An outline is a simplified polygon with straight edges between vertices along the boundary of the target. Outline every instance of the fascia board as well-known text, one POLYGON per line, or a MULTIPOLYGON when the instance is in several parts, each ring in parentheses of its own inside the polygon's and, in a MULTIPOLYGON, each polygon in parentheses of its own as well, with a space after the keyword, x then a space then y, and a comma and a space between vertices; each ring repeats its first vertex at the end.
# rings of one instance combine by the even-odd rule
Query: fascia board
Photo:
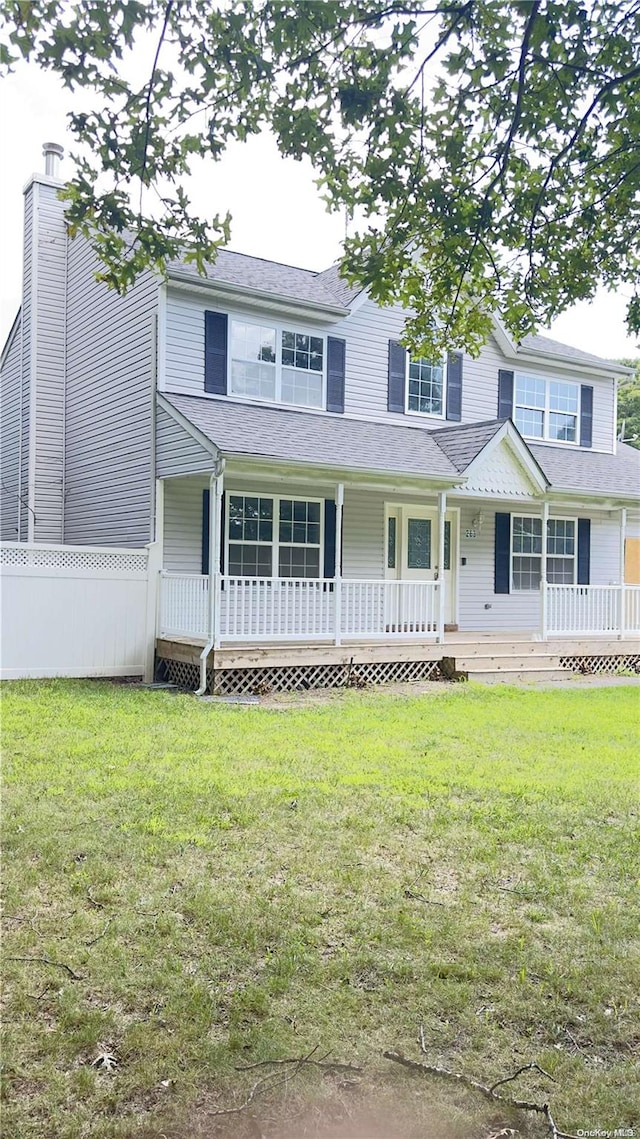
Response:
POLYGON ((328 315, 341 320, 349 315, 350 310, 343 307, 288 297, 268 291, 201 278, 171 270, 168 274, 168 280, 179 288, 200 292, 205 291, 211 295, 236 302, 244 297, 252 306, 286 312, 310 314, 317 313, 319 321, 328 315))

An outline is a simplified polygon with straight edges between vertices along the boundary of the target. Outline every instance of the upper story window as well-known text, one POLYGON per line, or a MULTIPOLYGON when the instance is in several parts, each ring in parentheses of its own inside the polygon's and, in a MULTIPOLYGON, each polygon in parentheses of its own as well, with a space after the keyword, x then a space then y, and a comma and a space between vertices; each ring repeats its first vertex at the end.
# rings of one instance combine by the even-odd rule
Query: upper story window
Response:
POLYGON ((524 374, 517 374, 515 378, 514 407, 514 419, 517 427, 524 436, 558 442, 578 443, 578 424, 580 404, 580 385, 572 383, 552 380, 524 374))
POLYGON ((318 408, 323 406, 325 360, 324 341, 322 337, 269 325, 260 325, 234 319, 231 323, 231 393, 258 399, 318 408))
POLYGON ((436 416, 443 416, 445 411, 445 370, 442 363, 433 363, 425 358, 410 358, 407 389, 407 411, 436 416))

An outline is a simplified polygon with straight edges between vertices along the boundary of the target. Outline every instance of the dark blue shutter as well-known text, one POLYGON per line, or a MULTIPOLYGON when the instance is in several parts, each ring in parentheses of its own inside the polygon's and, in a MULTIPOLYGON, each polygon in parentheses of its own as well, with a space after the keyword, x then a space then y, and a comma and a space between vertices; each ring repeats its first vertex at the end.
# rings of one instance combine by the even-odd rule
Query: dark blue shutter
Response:
POLYGON ((462 376, 463 354, 458 352, 451 352, 448 356, 447 366, 446 413, 447 420, 460 421, 462 417, 462 376))
POLYGON ((590 582, 590 519, 586 518, 580 518, 577 524, 577 584, 588 585, 590 582))
POLYGON ((201 573, 205 575, 209 573, 210 518, 210 489, 204 489, 202 496, 202 550, 201 573))
POLYGON ((209 311, 205 311, 205 391, 215 394, 227 394, 227 359, 228 317, 224 314, 209 311))
POLYGON ((390 339, 388 351, 388 411, 404 413, 405 409, 406 367, 407 353, 403 345, 396 341, 390 339))
POLYGON ((324 577, 330 579, 335 577, 336 532, 336 505, 334 500, 325 500, 324 537, 324 577))
POLYGON ((345 405, 345 374, 346 352, 346 341, 340 338, 328 337, 327 342, 327 398, 326 407, 327 411, 337 413, 344 413, 345 405))
POLYGON ((499 370, 498 375, 498 418, 503 419, 512 418, 513 414, 514 384, 514 372, 505 370, 499 370))
MULTIPOLYGON (((202 551, 201 572, 205 575, 209 573, 210 519, 210 492, 208 488, 203 491, 202 508, 202 551)), ((223 492, 221 499, 220 542, 220 572, 224 574, 224 544, 225 522, 225 493, 223 492)))
POLYGON ((580 418, 580 446, 588 448, 592 447, 593 398, 593 387, 586 385, 581 385, 580 418))
POLYGON ((495 544, 494 567, 494 593, 499 594, 508 594, 510 590, 511 527, 511 516, 507 513, 495 513, 495 544))

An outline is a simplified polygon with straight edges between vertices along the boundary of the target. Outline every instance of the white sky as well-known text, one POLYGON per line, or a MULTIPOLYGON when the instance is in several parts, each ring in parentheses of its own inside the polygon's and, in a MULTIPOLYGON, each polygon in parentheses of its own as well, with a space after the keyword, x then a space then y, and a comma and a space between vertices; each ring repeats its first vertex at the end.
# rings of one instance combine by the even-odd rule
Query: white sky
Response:
MULTIPOLYGON (((245 144, 233 144, 222 163, 204 162, 185 188, 201 216, 232 211, 231 249, 315 270, 324 269, 337 259, 344 234, 344 218, 328 214, 313 181, 310 163, 281 158, 272 139, 264 135, 245 144)), ((6 338, 20 302, 22 263, 22 190, 31 172, 44 170, 43 141, 60 142, 67 152, 72 144, 66 130, 66 115, 77 97, 64 90, 56 78, 32 66, 21 65, 0 87, 0 152, 3 157, 0 196, 0 347, 6 338)), ((548 333, 556 339, 608 358, 639 355, 640 345, 626 335, 624 323, 626 299, 621 291, 617 295, 601 292, 593 303, 581 303, 555 321, 548 333)), ((72 168, 68 161, 61 168, 62 176, 72 168)))

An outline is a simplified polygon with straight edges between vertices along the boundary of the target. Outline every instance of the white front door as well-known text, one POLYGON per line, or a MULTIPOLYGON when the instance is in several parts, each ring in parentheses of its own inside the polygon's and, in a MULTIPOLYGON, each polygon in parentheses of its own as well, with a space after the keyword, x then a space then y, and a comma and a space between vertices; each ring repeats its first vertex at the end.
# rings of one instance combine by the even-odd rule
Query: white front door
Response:
POLYGON ((445 621, 452 624, 455 620, 455 574, 457 539, 457 514, 448 511, 445 516, 444 564, 440 566, 438 560, 438 512, 432 508, 416 506, 394 506, 387 507, 386 564, 386 577, 393 579, 416 581, 444 580, 445 590, 445 621))

